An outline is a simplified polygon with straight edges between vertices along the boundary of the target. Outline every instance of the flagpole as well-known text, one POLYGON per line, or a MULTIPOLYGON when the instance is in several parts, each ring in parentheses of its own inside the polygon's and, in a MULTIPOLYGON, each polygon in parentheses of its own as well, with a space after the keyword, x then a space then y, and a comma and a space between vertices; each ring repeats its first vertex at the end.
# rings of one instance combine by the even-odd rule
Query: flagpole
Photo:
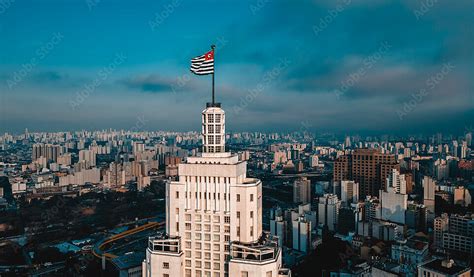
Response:
POLYGON ((214 70, 212 74, 212 106, 216 105, 215 104, 215 45, 211 45, 211 48, 213 52, 214 60, 214 70))

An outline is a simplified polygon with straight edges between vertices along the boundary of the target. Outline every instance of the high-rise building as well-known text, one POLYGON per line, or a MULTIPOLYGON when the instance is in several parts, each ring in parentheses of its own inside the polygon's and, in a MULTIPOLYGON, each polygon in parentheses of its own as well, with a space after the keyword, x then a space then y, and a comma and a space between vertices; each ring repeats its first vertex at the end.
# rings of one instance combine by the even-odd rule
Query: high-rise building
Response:
POLYGON ((334 181, 353 180, 359 184, 359 193, 360 197, 365 198, 365 196, 377 196, 380 189, 382 188, 386 188, 386 179, 392 171, 394 169, 400 170, 400 166, 397 163, 395 155, 383 153, 379 150, 375 149, 356 149, 352 154, 339 157, 334 164, 334 181))
POLYGON ((311 182, 308 178, 304 177, 297 179, 294 181, 293 188, 293 202, 296 203, 300 203, 304 204, 312 202, 311 201, 311 182))
POLYGON ((146 252, 146 258, 143 262, 143 276, 245 276, 278 276, 281 266, 282 252, 277 239, 262 231, 262 184, 260 180, 246 176, 247 161, 238 159, 238 155, 225 151, 225 114, 220 104, 208 104, 202 113, 203 152, 198 156, 188 157, 185 163, 180 163, 178 180, 167 183, 166 234, 150 238, 146 252))
POLYGON ((422 180, 423 192, 423 204, 425 205, 427 213, 427 222, 428 222, 430 226, 433 222, 435 214, 435 202, 436 184, 435 179, 434 181, 431 177, 425 176, 424 176, 422 180))
POLYGON ((352 203, 357 203, 359 199, 359 184, 353 181, 341 181, 341 201, 347 206, 348 206, 352 203))
POLYGON ((443 213, 440 217, 436 217, 434 220, 434 243, 436 247, 443 247, 442 242, 443 244, 443 234, 449 230, 449 218, 447 214, 443 213))
POLYGON ((311 251, 311 232, 312 228, 311 221, 307 220, 304 216, 299 216, 297 219, 292 221, 292 235, 293 243, 292 241, 293 248, 299 251, 307 253, 311 251))
POLYGON ((392 171, 387 178, 387 188, 391 188, 395 192, 401 194, 407 194, 407 187, 405 177, 405 175, 401 174, 398 170, 394 169, 392 169, 392 171))
POLYGON ((58 158, 57 162, 58 164, 67 166, 71 165, 71 160, 72 158, 71 153, 65 153, 61 155, 58 158))
POLYGON ((407 210, 408 204, 408 195, 400 192, 406 189, 404 180, 404 176, 399 174, 398 170, 393 170, 391 176, 387 180, 387 189, 381 189, 379 193, 380 197, 380 205, 381 209, 380 218, 382 220, 401 224, 405 224, 405 214, 407 210))
POLYGON ((45 157, 48 162, 50 161, 57 162, 58 155, 59 156, 62 152, 61 151, 61 147, 62 146, 58 145, 39 143, 35 143, 32 147, 32 161, 35 161, 41 157, 45 157))
POLYGON ((333 194, 325 194, 319 198, 318 209, 318 223, 321 225, 326 225, 330 231, 337 231, 337 226, 338 214, 341 203, 337 196, 333 194))
POLYGON ((472 143, 472 132, 468 132, 467 134, 466 132, 465 138, 467 146, 473 146, 472 143))
POLYGON ((108 186, 115 187, 119 187, 126 184, 126 173, 122 164, 120 163, 113 162, 109 164, 109 169, 106 174, 106 183, 108 186))
POLYGON ((333 176, 334 182, 339 182, 345 180, 350 180, 351 172, 351 156, 349 155, 344 155, 339 157, 335 160, 334 165, 333 176))
POLYGON ((80 150, 79 153, 79 162, 85 162, 87 166, 91 167, 95 167, 96 165, 96 152, 95 152, 92 150, 80 150))
POLYGON ((469 206, 472 202, 472 198, 470 192, 467 188, 461 186, 454 189, 454 204, 458 204, 463 206, 465 207, 469 206))
POLYGON ((270 233, 275 236, 277 236, 279 241, 279 245, 283 246, 283 245, 287 244, 288 235, 287 224, 287 220, 285 219, 283 210, 281 208, 277 208, 272 210, 270 216, 270 233))
POLYGON ((137 153, 144 152, 145 150, 145 144, 143 142, 139 141, 134 141, 132 144, 132 152, 135 156, 137 153))
POLYGON ((309 158, 309 166, 312 167, 318 167, 319 163, 319 157, 316 155, 311 155, 309 158))
POLYGON ((474 255, 474 215, 469 214, 465 215, 451 214, 449 218, 448 231, 442 232, 443 239, 442 240, 442 247, 447 250, 453 252, 462 253, 470 255, 474 255))

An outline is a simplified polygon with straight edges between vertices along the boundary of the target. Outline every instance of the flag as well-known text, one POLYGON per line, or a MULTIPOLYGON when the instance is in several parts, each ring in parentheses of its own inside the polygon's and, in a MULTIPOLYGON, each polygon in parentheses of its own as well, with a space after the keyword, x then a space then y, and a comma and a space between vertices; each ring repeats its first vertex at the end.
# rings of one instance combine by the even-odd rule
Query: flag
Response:
POLYGON ((196 57, 191 60, 191 69, 190 67, 191 72, 192 72, 197 75, 202 75, 213 74, 214 72, 214 50, 211 50, 203 55, 196 57))

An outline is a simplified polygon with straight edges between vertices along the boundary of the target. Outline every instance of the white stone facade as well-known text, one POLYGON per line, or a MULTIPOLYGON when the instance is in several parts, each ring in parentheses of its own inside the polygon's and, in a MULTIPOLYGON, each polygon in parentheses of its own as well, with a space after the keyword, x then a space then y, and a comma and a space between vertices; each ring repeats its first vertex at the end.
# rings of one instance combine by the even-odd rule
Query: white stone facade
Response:
POLYGON ((150 238, 146 259, 143 263, 143 276, 165 276, 173 272, 173 276, 244 276, 278 276, 281 265, 281 247, 262 232, 262 185, 260 180, 246 177, 246 160, 239 160, 238 156, 225 151, 225 114, 219 105, 209 105, 202 113, 203 152, 200 156, 188 157, 186 162, 179 165, 179 176, 177 181, 173 181, 167 184, 166 232, 165 241, 174 239, 180 247, 167 247, 168 251, 153 251, 155 239, 150 238), (257 255, 263 248, 265 254, 257 255))

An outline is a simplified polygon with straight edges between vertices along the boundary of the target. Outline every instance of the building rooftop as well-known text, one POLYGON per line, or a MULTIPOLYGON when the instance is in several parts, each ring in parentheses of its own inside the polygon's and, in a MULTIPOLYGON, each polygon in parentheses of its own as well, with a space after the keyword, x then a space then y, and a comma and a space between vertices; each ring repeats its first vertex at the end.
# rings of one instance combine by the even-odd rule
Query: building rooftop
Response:
POLYGON ((122 270, 128 269, 134 267, 141 266, 142 261, 145 259, 145 252, 131 252, 133 253, 128 253, 124 255, 117 257, 112 260, 112 262, 116 267, 117 269, 122 270))
POLYGON ((453 260, 451 260, 447 261, 447 260, 436 259, 426 263, 421 266, 420 267, 424 268, 441 273, 450 275, 463 273, 471 269, 461 266, 454 264, 453 260))

